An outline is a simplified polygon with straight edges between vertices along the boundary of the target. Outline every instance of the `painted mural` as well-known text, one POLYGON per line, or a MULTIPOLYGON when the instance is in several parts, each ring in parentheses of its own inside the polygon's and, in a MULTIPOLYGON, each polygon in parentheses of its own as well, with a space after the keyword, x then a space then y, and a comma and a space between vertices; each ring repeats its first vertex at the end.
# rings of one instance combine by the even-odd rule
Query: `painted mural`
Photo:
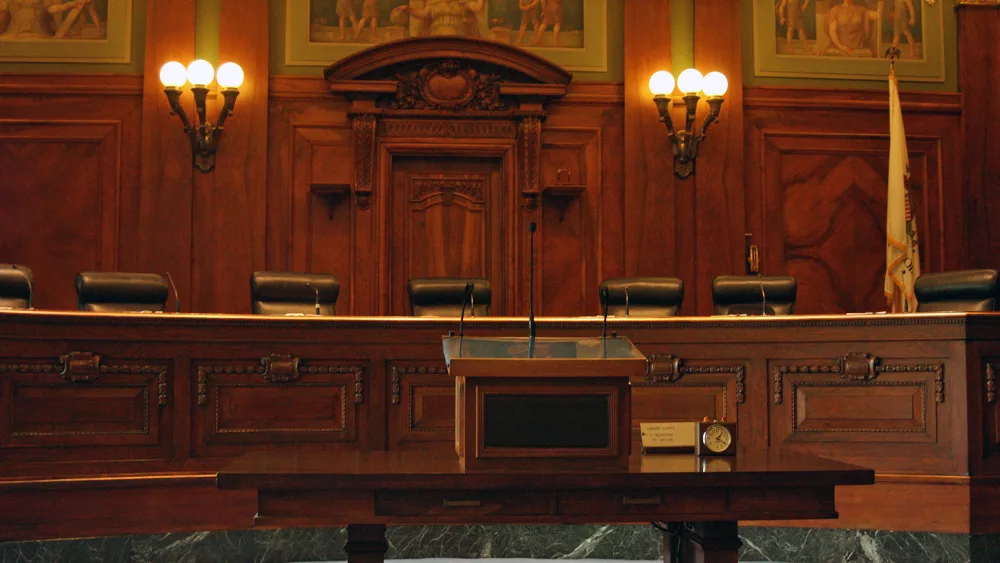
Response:
POLYGON ((894 46, 900 49, 903 74, 909 74, 911 79, 932 81, 943 80, 943 38, 942 11, 944 2, 928 0, 754 0, 755 16, 755 64, 760 76, 778 76, 866 78, 882 75, 886 50, 894 46), (879 62, 879 66, 866 65, 863 61, 879 62), (817 63, 819 57, 828 62, 817 63))
POLYGON ((35 61, 44 62, 67 61, 90 62, 128 62, 130 58, 131 36, 131 0, 0 0, 0 61, 35 61))
POLYGON ((374 43, 414 36, 455 35, 486 38, 506 43, 544 47, 583 48, 585 43, 584 0, 426 0, 310 0, 309 8, 311 21, 310 41, 324 43, 374 43))
POLYGON ((33 39, 54 40, 65 39, 104 40, 107 36, 108 0, 0 0, 0 40, 16 40, 33 39))

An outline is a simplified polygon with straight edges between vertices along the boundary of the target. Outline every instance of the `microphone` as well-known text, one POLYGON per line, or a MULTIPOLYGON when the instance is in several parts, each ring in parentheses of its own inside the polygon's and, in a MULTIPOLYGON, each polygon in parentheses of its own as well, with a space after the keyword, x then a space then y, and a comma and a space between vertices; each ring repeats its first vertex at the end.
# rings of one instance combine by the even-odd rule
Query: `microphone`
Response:
POLYGON ((602 329, 602 338, 607 339, 607 331, 608 313, 609 307, 608 303, 609 297, 609 292, 607 287, 601 287, 599 291, 602 305, 603 322, 602 329))
POLYGON ((461 357, 462 353, 462 349, 464 342, 464 320, 467 304, 473 299, 474 283, 467 283, 465 287, 461 313, 460 319, 459 332, 460 343, 459 344, 459 352, 458 356, 461 357))
POLYGON ((629 315, 630 310, 629 299, 628 287, 627 284, 624 288, 625 304, 625 316, 628 317, 629 315))
POLYGON ((175 300, 175 314, 181 312, 181 305, 179 299, 179 295, 176 287, 169 272, 165 272, 165 276, 173 292, 175 300))
POLYGON ((472 294, 470 289, 469 298, 470 304, 471 314, 474 318, 476 316, 474 298, 474 294, 472 294))
POLYGON ((535 263, 535 233, 537 229, 537 223, 533 221, 529 223, 530 243, 529 285, 529 319, 528 323, 529 341, 529 358, 533 358, 536 333, 536 327, 534 313, 534 285, 535 263))
POLYGON ((320 299, 319 292, 318 288, 307 282, 305 285, 313 290, 315 294, 315 313, 318 317, 321 313, 320 308, 320 299))
POLYGON ((27 279, 29 293, 28 298, 28 309, 33 311, 33 284, 30 275, 22 270, 15 264, 11 264, 11 268, 18 271, 22 271, 25 275, 26 281, 27 279))
POLYGON ((747 275, 755 274, 756 275, 762 298, 762 315, 767 316, 767 305, 766 294, 762 278, 760 272, 760 259, 758 247, 752 243, 752 233, 745 233, 745 238, 746 242, 745 246, 746 268, 747 275))

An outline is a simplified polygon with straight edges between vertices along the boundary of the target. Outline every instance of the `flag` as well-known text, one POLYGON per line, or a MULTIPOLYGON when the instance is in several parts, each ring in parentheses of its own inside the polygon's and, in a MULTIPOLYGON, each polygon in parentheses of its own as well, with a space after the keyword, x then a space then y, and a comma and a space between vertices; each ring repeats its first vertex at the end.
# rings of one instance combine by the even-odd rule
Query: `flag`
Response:
POLYGON ((909 165, 905 134, 898 91, 898 83, 895 75, 892 71, 889 76, 890 140, 887 203, 886 254, 886 267, 884 291, 892 313, 916 312, 917 301, 914 292, 914 282, 920 274, 919 250, 916 223, 910 202, 908 186, 909 176, 909 165))

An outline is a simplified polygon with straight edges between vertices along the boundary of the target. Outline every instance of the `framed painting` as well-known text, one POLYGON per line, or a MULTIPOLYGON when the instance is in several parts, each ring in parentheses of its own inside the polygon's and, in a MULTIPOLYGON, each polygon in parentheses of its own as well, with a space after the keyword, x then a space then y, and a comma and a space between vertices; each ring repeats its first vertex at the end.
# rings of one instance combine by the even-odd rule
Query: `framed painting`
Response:
POLYGON ((412 36, 459 35, 477 37, 520 46, 570 70, 600 72, 607 71, 607 0, 286 0, 286 64, 325 66, 359 50, 378 43, 412 36))
POLYGON ((129 63, 131 51, 131 20, 132 0, 0 0, 0 61, 45 62, 129 63))
POLYGON ((895 68, 900 80, 927 82, 945 82, 945 64, 943 12, 946 1, 924 0, 753 0, 754 59, 755 75, 762 76, 804 78, 831 78, 873 80, 884 80, 888 73, 888 65, 884 57, 888 48, 895 46, 902 52, 895 68))

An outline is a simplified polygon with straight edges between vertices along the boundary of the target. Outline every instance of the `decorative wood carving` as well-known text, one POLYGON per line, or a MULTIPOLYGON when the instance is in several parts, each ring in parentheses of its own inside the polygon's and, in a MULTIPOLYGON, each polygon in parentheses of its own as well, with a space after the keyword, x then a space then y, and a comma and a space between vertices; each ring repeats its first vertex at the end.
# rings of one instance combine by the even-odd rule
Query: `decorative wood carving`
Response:
POLYGON ((541 142, 541 118, 534 116, 529 116, 520 121, 521 156, 523 167, 523 179, 522 196, 524 208, 532 212, 537 208, 540 191, 539 186, 539 166, 541 142))
POLYGON ((264 377, 273 383, 293 381, 299 378, 299 367, 300 359, 288 354, 272 354, 261 358, 260 362, 264 369, 264 377))
POLYGON ((360 114, 353 117, 352 126, 355 150, 355 192, 359 209, 366 210, 370 207, 373 186, 373 178, 375 161, 374 156, 376 144, 376 116, 371 114, 360 114))
POLYGON ((685 375, 692 374, 734 374, 736 389, 736 404, 743 404, 745 400, 745 365, 741 363, 731 364, 685 365, 683 360, 670 354, 663 356, 653 354, 648 357, 648 369, 646 381, 653 385, 668 385, 676 383, 685 375))
POLYGON ((508 109, 508 105, 500 100, 500 85, 503 79, 499 74, 481 73, 468 64, 452 59, 446 59, 431 62, 418 70, 397 74, 398 83, 395 97, 387 102, 387 107, 398 110, 428 109, 433 110, 462 111, 476 110, 481 111, 500 111, 508 109))
POLYGON ((456 138, 479 139, 516 139, 518 129, 516 124, 511 121, 496 121, 488 120, 482 121, 462 120, 430 121, 409 119, 387 118, 378 119, 377 134, 379 138, 391 138, 395 137, 412 138, 456 138))
POLYGON ((985 390, 987 403, 992 404, 996 402, 996 374, 997 366, 992 362, 986 362, 985 367, 985 390))
MULTIPOLYGON (((918 420, 919 426, 904 428, 891 428, 870 426, 829 428, 803 428, 800 424, 799 401, 792 400, 791 405, 791 429, 795 432, 807 432, 824 433, 828 432, 849 433, 913 433, 922 434, 927 432, 927 401, 920 401, 920 415, 918 420)), ((921 395, 926 394, 926 385, 922 382, 877 382, 872 385, 879 387, 918 387, 921 391, 921 395)), ((792 383, 792 394, 795 395, 800 388, 833 387, 841 386, 837 383, 811 382, 807 383, 792 383)))
POLYGON ((442 199, 442 204, 446 206, 452 205, 455 194, 459 194, 477 203, 485 203, 483 181, 477 178, 456 180, 452 179, 437 179, 415 178, 412 184, 411 202, 418 202, 432 195, 440 195, 442 199))
MULTIPOLYGON (((396 365, 394 364, 391 369, 391 403, 394 405, 399 405, 401 401, 401 376, 406 375, 447 375, 447 368, 440 366, 412 365, 396 365)), ((412 413, 410 417, 412 419, 412 413)))
POLYGON ((60 357, 60 363, 64 366, 60 374, 65 380, 76 382, 84 382, 91 381, 96 378, 100 370, 101 356, 90 352, 71 352, 60 357))
POLYGON ((842 379, 861 384, 869 383, 883 373, 933 373, 935 385, 935 401, 942 404, 945 399, 944 364, 896 364, 882 365, 879 358, 866 353, 848 354, 832 360, 833 363, 791 364, 776 366, 772 373, 773 404, 783 404, 783 380, 785 374, 839 374, 842 379))
POLYGON ((157 380, 157 404, 161 407, 166 407, 168 399, 166 375, 168 367, 163 365, 115 364, 102 364, 102 355, 91 352, 70 352, 60 356, 57 363, 0 364, 0 372, 19 373, 56 373, 72 383, 91 382, 97 379, 100 374, 156 374, 157 380))

